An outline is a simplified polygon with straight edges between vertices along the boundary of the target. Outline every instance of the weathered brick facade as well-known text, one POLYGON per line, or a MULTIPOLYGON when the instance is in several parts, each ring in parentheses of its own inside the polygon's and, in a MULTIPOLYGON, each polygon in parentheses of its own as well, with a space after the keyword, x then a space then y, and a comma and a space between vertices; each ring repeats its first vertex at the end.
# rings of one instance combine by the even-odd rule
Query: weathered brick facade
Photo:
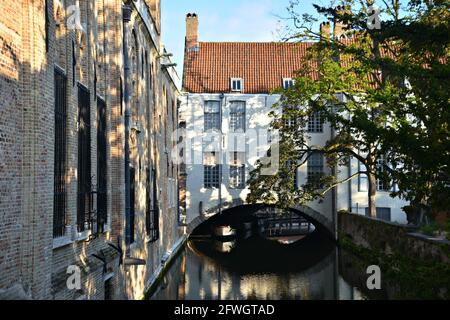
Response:
MULTIPOLYGON (((160 41, 160 5, 158 0, 132 2, 133 11, 132 20, 129 24, 129 51, 131 66, 130 86, 133 90, 131 98, 132 126, 130 141, 132 166, 135 170, 135 241, 131 244, 125 243, 125 187, 123 86, 124 88, 122 0, 6 0, 0 2, 0 277, 0 298, 67 299, 140 298, 163 257, 179 238, 177 194, 177 166, 170 160, 172 144, 171 137, 177 121, 177 93, 173 71, 163 66, 166 61, 160 41), (107 221, 102 232, 93 222, 82 231, 77 213, 79 202, 79 151, 80 137, 79 86, 89 90, 90 175, 94 192, 98 179, 98 127, 99 121, 98 100, 106 103, 106 159, 107 221), (64 172, 65 202, 63 235, 54 235, 53 224, 55 189, 55 103, 55 69, 66 78, 65 168, 64 172), (146 220, 149 204, 159 203, 159 237, 153 241, 148 240, 146 220), (81 270, 81 289, 75 290, 67 288, 67 267, 76 264, 81 270), (125 257, 144 259, 145 265, 131 265, 125 257), (152 177, 147 177, 146 172, 156 172, 156 193, 152 189, 152 177)), ((92 209, 96 212, 98 199, 94 193, 92 209)))

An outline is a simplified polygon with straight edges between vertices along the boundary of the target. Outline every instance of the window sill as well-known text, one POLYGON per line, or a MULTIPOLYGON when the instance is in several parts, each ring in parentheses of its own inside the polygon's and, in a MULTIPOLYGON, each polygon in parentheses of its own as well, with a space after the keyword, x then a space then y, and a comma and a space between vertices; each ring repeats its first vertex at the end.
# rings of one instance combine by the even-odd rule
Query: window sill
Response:
POLYGON ((60 236, 62 237, 54 238, 53 241, 53 249, 57 249, 68 245, 73 243, 73 241, 67 236, 60 236))
POLYGON ((78 232, 77 231, 76 236, 75 241, 83 241, 87 239, 91 234, 92 236, 92 230, 84 230, 86 231, 78 232))

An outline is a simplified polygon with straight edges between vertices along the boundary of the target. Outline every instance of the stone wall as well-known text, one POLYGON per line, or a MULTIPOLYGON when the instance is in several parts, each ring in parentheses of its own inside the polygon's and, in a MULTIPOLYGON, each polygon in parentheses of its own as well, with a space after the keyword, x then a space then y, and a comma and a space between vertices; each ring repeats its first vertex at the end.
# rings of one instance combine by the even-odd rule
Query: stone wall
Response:
POLYGON ((435 240, 419 234, 414 233, 415 229, 409 226, 392 223, 387 222, 360 215, 343 212, 339 212, 338 217, 338 230, 340 238, 346 236, 356 244, 365 248, 376 250, 380 250, 386 254, 397 253, 413 259, 422 259, 428 261, 450 263, 450 241, 442 240, 435 240))

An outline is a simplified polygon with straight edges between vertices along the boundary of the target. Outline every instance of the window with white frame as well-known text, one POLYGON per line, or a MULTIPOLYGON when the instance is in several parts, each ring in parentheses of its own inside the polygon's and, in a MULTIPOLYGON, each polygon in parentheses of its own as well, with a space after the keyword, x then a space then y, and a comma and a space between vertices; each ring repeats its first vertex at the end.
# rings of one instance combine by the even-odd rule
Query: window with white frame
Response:
POLYGON ((230 104, 230 130, 231 132, 235 132, 240 131, 245 132, 245 108, 246 106, 244 101, 232 101, 230 104))
POLYGON ((240 92, 243 90, 243 79, 241 78, 231 78, 230 82, 231 87, 231 91, 240 92))
POLYGON ((219 177, 220 179, 220 167, 218 153, 216 152, 204 152, 203 155, 204 178, 204 188, 218 188, 220 184, 219 177))
MULTIPOLYGON (((358 191, 361 192, 367 192, 368 190, 368 178, 366 174, 359 174, 358 177, 358 191)), ((362 172, 366 171, 366 168, 364 164, 360 161, 358 161, 359 171, 362 172)))
POLYGON ((324 173, 324 167, 323 154, 322 154, 318 152, 315 152, 311 153, 307 161, 307 180, 308 184, 312 184, 321 187, 320 182, 319 182, 324 173))
POLYGON ((289 109, 293 109, 293 107, 289 106, 284 107, 287 109, 288 109, 286 113, 285 120, 284 118, 284 123, 287 128, 291 128, 295 127, 297 122, 295 117, 291 116, 293 115, 288 115, 289 109))
MULTIPOLYGON (((377 191, 387 191, 391 190, 391 188, 390 184, 385 182, 380 179, 377 179, 376 183, 377 191)), ((379 157, 381 158, 377 159, 377 173, 378 171, 381 175, 385 169, 384 167, 386 163, 385 158, 383 157, 379 157)))
POLYGON ((316 111, 316 112, 309 116, 308 121, 308 132, 313 133, 319 133, 323 132, 323 121, 322 121, 320 112, 316 111))
POLYGON ((288 89, 294 85, 295 81, 291 78, 283 78, 283 87, 284 89, 288 89))
MULTIPOLYGON (((358 178, 358 191, 361 192, 367 192, 368 190, 368 178, 366 174, 360 174, 358 178)), ((379 179, 377 179, 376 182, 376 190, 379 191, 387 191, 391 190, 394 191, 396 187, 390 184, 386 185, 386 183, 379 179)), ((382 173, 384 169, 383 165, 384 166, 385 161, 383 157, 377 160, 377 171, 382 173)), ((363 163, 359 161, 359 171, 366 171, 366 167, 363 163)))
POLYGON ((229 177, 230 183, 230 187, 238 189, 245 189, 245 152, 231 152, 230 155, 230 179, 229 177))
POLYGON ((220 102, 218 101, 205 101, 204 110, 204 131, 215 130, 221 130, 220 108, 220 102))

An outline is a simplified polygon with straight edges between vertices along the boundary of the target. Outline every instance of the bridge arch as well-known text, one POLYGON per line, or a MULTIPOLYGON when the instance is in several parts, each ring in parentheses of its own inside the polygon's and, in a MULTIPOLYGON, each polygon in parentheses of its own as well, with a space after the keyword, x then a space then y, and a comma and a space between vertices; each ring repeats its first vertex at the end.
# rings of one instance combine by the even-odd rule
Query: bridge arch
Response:
MULTIPOLYGON (((305 218, 315 225, 315 227, 326 231, 330 237, 334 238, 335 232, 334 223, 329 218, 317 211, 305 205, 296 205, 298 206, 288 208, 289 210, 305 218)), ((224 203, 221 208, 222 214, 231 214, 238 210, 243 217, 250 216, 254 213, 263 208, 272 207, 276 207, 276 205, 256 204, 247 204, 240 200, 236 200, 229 203, 224 203)), ((203 223, 211 219, 217 219, 220 211, 219 205, 206 210, 200 215, 199 215, 187 223, 187 233, 190 234, 199 226, 203 223)))

